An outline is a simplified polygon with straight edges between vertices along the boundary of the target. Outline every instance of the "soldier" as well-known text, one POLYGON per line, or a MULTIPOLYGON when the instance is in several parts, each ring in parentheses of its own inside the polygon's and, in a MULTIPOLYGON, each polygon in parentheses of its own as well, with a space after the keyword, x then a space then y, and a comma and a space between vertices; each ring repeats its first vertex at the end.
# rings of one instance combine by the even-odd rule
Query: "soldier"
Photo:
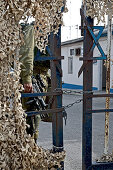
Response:
MULTIPOLYGON (((22 28, 24 36, 24 46, 23 44, 20 50, 20 52, 21 57, 20 58, 20 62, 22 63, 21 68, 21 80, 24 87, 24 92, 27 93, 32 93, 33 91, 32 78, 31 78, 33 74, 38 81, 38 83, 40 90, 40 92, 44 92, 47 91, 48 87, 48 81, 49 79, 48 70, 50 66, 49 67, 49 62, 40 62, 38 61, 34 62, 34 55, 36 55, 39 51, 35 46, 34 30, 34 26, 32 25, 23 25, 22 28)), ((39 132, 39 127, 40 117, 41 116, 37 115, 32 117, 27 117, 26 120, 27 124, 31 125, 30 126, 30 128, 27 128, 27 133, 34 137, 35 142, 37 141, 39 132)), ((22 101, 23 109, 27 111, 33 111, 30 109, 35 109, 31 107, 34 105, 29 105, 25 104, 30 100, 27 98, 23 98, 22 101)), ((41 106, 43 110, 42 104, 45 102, 41 102, 41 106)), ((44 100, 47 100, 45 97, 44 100)))
MULTIPOLYGON (((33 69, 34 52, 34 26, 32 25, 23 25, 23 28, 22 28, 24 36, 24 45, 21 46, 20 53, 21 57, 20 58, 20 62, 22 63, 21 68, 21 80, 24 87, 24 92, 27 93, 32 93, 33 91, 32 81, 33 69)), ((27 133, 34 137, 35 142, 36 141, 38 137, 39 125, 40 120, 40 116, 36 115, 38 116, 31 117, 27 117, 26 120, 27 124, 31 125, 30 126, 30 128, 27 128, 27 133)), ((26 103, 28 100, 28 98, 24 98, 23 100, 22 98, 22 102, 23 108, 24 110, 29 111, 29 105, 26 104, 26 103)))

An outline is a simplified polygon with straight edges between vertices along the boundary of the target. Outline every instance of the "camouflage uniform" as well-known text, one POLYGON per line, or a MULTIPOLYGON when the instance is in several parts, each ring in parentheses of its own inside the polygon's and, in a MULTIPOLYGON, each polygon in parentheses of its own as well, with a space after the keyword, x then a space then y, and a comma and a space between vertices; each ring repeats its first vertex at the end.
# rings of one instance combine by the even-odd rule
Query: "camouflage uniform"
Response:
MULTIPOLYGON (((34 52, 34 27, 32 25, 28 25, 23 28, 24 39, 24 43, 25 42, 23 46, 21 47, 20 52, 21 57, 20 58, 20 62, 22 63, 21 68, 21 76, 22 84, 32 83, 32 81, 31 77, 33 74, 33 68, 34 52)), ((29 130, 28 128, 27 131, 28 133, 32 135, 30 136, 34 136, 34 139, 37 140, 39 131, 39 127, 40 117, 41 116, 37 115, 33 117, 27 117, 26 120, 27 124, 31 125, 30 126, 29 130)), ((28 98, 23 98, 22 101, 23 109, 25 110, 29 110, 29 106, 27 105, 26 104, 27 100, 28 102, 28 98)))

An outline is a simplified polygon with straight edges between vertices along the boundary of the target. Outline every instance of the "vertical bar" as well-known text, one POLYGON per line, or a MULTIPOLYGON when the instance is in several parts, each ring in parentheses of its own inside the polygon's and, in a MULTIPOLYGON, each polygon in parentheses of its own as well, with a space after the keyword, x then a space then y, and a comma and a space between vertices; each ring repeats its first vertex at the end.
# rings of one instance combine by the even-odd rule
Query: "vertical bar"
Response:
MULTIPOLYGON (((92 164, 92 114, 87 114, 87 110, 90 109, 92 110, 92 98, 89 98, 88 100, 87 95, 88 95, 87 92, 83 94, 83 117, 82 134, 82 170, 88 170, 92 169, 90 168, 92 164)), ((92 61, 88 61, 88 63, 85 68, 83 72, 83 91, 92 91, 92 87, 93 73, 93 65, 92 61)), ((93 40, 90 34, 86 28, 84 31, 84 36, 83 49, 84 47, 83 57, 85 58, 89 57, 88 54, 93 44, 93 40)), ((92 19, 89 17, 87 17, 87 20, 90 26, 92 27, 93 25, 93 19, 92 19)), ((93 51, 91 56, 90 54, 91 59, 93 56, 93 51)), ((85 63, 87 61, 83 61, 85 65, 85 63)))
MULTIPOLYGON (((110 14, 108 14, 108 28, 107 43, 107 54, 106 69, 106 93, 109 94, 110 94, 110 61, 111 51, 111 47, 112 31, 112 15, 110 14)), ((106 154, 108 153, 109 137, 109 112, 106 112, 105 115, 105 139, 104 143, 105 143, 104 149, 104 153, 106 154)), ((110 98, 108 97, 106 97, 106 109, 109 109, 110 103, 110 98)))
MULTIPOLYGON (((58 113, 53 114, 52 121, 52 127, 53 143, 53 151, 55 152, 59 152, 63 151, 63 119, 62 112, 58 113)), ((51 61, 51 90, 53 91, 57 88, 62 88, 62 78, 57 68, 56 69, 57 64, 60 64, 61 67, 61 61, 51 61)), ((50 38, 50 49, 52 53, 52 55, 57 56, 61 56, 61 27, 58 34, 59 35, 53 35, 53 33, 51 33, 50 38)), ((62 95, 58 96, 54 96, 54 100, 52 106, 53 110, 54 108, 58 108, 62 107, 62 95)), ((62 168, 63 170, 63 165, 62 168)))

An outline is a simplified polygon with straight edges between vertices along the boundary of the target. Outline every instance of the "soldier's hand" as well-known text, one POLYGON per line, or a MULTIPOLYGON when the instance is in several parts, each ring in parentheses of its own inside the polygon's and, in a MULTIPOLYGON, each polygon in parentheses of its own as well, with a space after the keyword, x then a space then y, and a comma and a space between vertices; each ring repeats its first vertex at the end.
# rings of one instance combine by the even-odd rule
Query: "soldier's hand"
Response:
POLYGON ((32 93, 33 91, 32 83, 26 83, 28 84, 24 84, 24 92, 27 93, 32 93))

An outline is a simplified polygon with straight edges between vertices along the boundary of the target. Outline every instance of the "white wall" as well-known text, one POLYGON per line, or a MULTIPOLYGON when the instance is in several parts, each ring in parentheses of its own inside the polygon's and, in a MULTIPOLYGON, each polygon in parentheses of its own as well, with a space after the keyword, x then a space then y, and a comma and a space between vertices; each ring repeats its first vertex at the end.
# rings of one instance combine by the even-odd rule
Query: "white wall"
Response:
MULTIPOLYGON (((98 88, 98 90, 102 90, 102 67, 103 61, 101 60, 97 60, 97 64, 93 64, 93 86, 98 88)), ((100 38, 99 42, 106 56, 107 52, 106 49, 107 51, 107 44, 106 37, 101 37, 103 38, 100 38)), ((97 47, 96 46, 93 53, 93 57, 100 57, 101 55, 97 47)))
POLYGON ((63 78, 63 82, 65 83, 78 85, 82 85, 82 80, 83 82, 82 78, 82 74, 81 76, 78 80, 78 72, 82 64, 82 61, 79 61, 79 57, 81 56, 72 56, 71 57, 73 57, 73 74, 68 74, 68 57, 70 57, 70 48, 71 49, 75 49, 75 46, 77 48, 82 47, 82 43, 78 43, 76 46, 74 45, 67 45, 63 47, 62 46, 61 54, 62 52, 62 56, 64 56, 64 60, 62 62, 63 78))

